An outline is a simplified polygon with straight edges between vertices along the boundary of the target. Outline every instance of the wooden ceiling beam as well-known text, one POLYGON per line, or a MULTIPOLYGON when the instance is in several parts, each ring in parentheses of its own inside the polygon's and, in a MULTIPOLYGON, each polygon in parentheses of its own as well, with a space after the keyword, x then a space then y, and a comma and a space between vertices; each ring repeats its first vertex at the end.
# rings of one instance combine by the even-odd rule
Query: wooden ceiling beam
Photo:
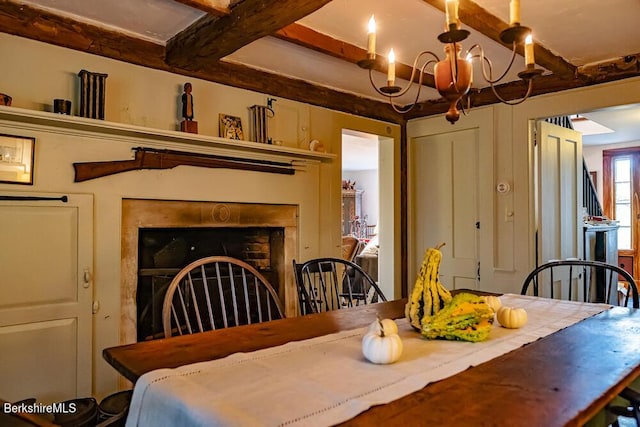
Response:
MULTIPOLYGON (((571 80, 562 79, 554 75, 545 75, 534 80, 534 85, 530 96, 534 96, 549 93, 580 87, 586 84, 582 81, 577 79, 571 80)), ((413 110, 404 114, 407 120, 439 114, 445 113, 449 107, 449 102, 443 99, 423 102, 415 106, 413 110)), ((528 86, 522 81, 516 81, 495 86, 496 89, 502 98, 506 100, 515 100, 520 98, 525 95, 528 86)), ((487 105, 499 103, 499 99, 495 95, 489 86, 480 90, 471 90, 469 94, 471 108, 487 105)))
MULTIPOLYGON (((299 24, 293 23, 275 32, 273 36, 285 41, 355 64, 359 61, 367 57, 367 50, 334 38, 299 24)), ((412 67, 408 65, 400 63, 396 63, 396 77, 409 81, 411 79, 412 67)), ((387 73, 387 59, 383 56, 377 55, 374 67, 374 70, 383 73, 387 73)), ((428 73, 423 73, 423 84, 430 87, 434 88, 435 84, 433 75, 428 73)), ((419 82, 419 75, 417 72, 412 81, 419 82)))
MULTIPOLYGON (((511 45, 502 43, 500 39, 500 33, 510 25, 499 19, 477 4, 470 0, 460 0, 459 5, 459 19, 465 25, 474 29, 489 38, 501 44, 507 48, 512 49, 511 45)), ((554 54, 542 45, 535 43, 534 46, 535 60, 536 64, 550 71, 557 76, 567 79, 575 78, 577 74, 577 70, 575 66, 569 63, 559 56, 554 54)), ((445 10, 445 0, 422 0, 426 3, 444 12, 445 10)), ((518 45, 517 50, 519 54, 523 55, 523 47, 518 45)))
POLYGON ((214 16, 220 17, 228 15, 232 12, 229 7, 230 1, 228 0, 173 0, 179 3, 189 6, 207 13, 214 16))
MULTIPOLYGON (((530 96, 534 96, 594 85, 622 79, 640 76, 640 53, 627 55, 616 61, 608 61, 583 67, 577 71, 588 78, 577 78, 568 80, 555 75, 544 75, 534 80, 532 91, 530 96)), ((417 104, 412 110, 404 114, 404 119, 409 120, 444 113, 448 110, 449 104, 445 99, 438 99, 417 104)), ((497 91, 503 99, 512 101, 520 98, 525 95, 527 87, 523 81, 516 81, 495 86, 497 91)), ((495 95, 489 86, 480 90, 470 90, 470 100, 471 108, 499 103, 500 101, 495 95)))
POLYGON ((202 18, 172 38, 167 44, 166 60, 169 65, 185 69, 197 70, 208 66, 252 42, 265 36, 269 35, 315 11, 331 1, 329 0, 244 0, 231 8, 231 14, 221 17, 208 15, 202 18))
POLYGON ((315 85, 299 79, 292 79, 240 65, 223 62, 216 63, 209 69, 196 71, 183 69, 164 63, 164 46, 109 30, 56 15, 27 5, 14 3, 7 0, 0 0, 0 32, 14 35, 146 67, 253 91, 360 116, 369 117, 394 123, 401 123, 403 118, 386 103, 315 85))

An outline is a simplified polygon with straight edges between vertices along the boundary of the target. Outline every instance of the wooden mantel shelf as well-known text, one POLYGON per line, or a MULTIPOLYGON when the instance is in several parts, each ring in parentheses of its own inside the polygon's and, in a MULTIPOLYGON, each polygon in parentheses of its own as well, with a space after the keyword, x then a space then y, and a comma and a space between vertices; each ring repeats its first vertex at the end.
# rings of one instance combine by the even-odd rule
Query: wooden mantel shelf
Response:
POLYGON ((13 107, 0 106, 0 124, 14 125, 19 124, 22 128, 35 127, 42 127, 57 128, 72 133, 92 133, 126 139, 146 140, 144 145, 150 145, 162 148, 187 148, 191 151, 241 153, 250 156, 260 155, 273 156, 291 159, 325 161, 330 161, 337 156, 331 153, 322 153, 303 149, 272 145, 247 141, 240 141, 223 138, 166 130, 149 128, 133 125, 59 114, 13 107))

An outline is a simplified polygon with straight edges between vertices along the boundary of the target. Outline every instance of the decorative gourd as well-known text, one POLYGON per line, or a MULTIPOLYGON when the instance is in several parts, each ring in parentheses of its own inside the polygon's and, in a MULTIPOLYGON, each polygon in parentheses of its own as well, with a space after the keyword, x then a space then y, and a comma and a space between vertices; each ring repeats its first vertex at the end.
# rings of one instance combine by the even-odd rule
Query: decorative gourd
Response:
POLYGON ((368 327, 368 332, 372 332, 376 333, 380 335, 383 329, 385 335, 389 335, 398 334, 398 327, 395 321, 391 319, 384 319, 380 320, 378 319, 370 324, 369 329, 368 327))
POLYGON ((410 298, 405 308, 405 316, 413 327, 418 330, 421 330, 423 326, 428 320, 446 306, 452 299, 451 293, 442 284, 439 279, 439 268, 442 257, 442 253, 439 249, 445 244, 443 243, 434 248, 428 248, 426 252, 410 298))
POLYGON ((362 342, 362 352, 366 359, 375 364, 389 364, 398 360, 402 354, 403 344, 401 339, 397 332, 397 326, 393 320, 389 319, 382 320, 378 319, 375 323, 377 323, 377 327, 370 325, 369 330, 364 336, 362 342), (394 324, 390 327, 390 322, 394 324), (386 328, 390 328, 388 332, 386 328))
POLYGON ((450 303, 447 304, 444 308, 424 322, 421 333, 424 337, 430 339, 438 339, 459 340, 475 342, 486 340, 491 332, 494 319, 494 312, 482 297, 472 294, 463 292, 455 295, 450 303))
POLYGON ((483 297, 489 306, 494 312, 495 314, 502 307, 502 303, 499 297, 491 295, 488 295, 483 297))
POLYGON ((521 308, 515 308, 511 307, 503 306, 498 311, 496 315, 497 320, 502 326, 506 328, 515 329, 519 328, 523 326, 527 323, 527 313, 525 309, 521 308))

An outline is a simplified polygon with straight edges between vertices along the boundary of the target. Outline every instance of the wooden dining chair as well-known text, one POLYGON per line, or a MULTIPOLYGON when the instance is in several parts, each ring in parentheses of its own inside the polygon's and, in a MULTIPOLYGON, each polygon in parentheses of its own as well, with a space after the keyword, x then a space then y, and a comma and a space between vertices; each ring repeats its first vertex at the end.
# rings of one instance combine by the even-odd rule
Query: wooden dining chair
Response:
POLYGON ((264 277, 252 266, 241 260, 224 256, 213 256, 197 260, 186 266, 174 277, 167 290, 163 304, 163 325, 165 337, 187 334, 284 318, 282 306, 277 293, 264 277))
POLYGON ((616 265, 597 261, 573 259, 549 261, 537 267, 525 278, 521 291, 522 295, 530 295, 569 300, 578 300, 588 302, 609 302, 615 305, 628 306, 635 308, 640 308, 637 285, 633 278, 628 272, 616 265))
MULTIPOLYGON (((530 295, 572 300, 581 300, 587 302, 600 302, 615 303, 625 307, 640 308, 640 304, 637 284, 633 278, 628 272, 617 265, 596 261, 573 259, 549 261, 537 267, 525 278, 521 291, 521 295, 530 295)), ((629 401, 628 405, 613 404, 608 406, 607 410, 614 418, 611 423, 614 427, 620 425, 616 418, 620 416, 633 418, 637 426, 640 427, 640 393, 628 386, 618 395, 624 400, 629 401)))
POLYGON ((293 264, 298 292, 300 311, 302 315, 347 308, 359 305, 387 301, 385 296, 376 283, 361 267, 354 263, 344 259, 327 257, 309 260, 303 263, 297 263, 293 259, 293 264))

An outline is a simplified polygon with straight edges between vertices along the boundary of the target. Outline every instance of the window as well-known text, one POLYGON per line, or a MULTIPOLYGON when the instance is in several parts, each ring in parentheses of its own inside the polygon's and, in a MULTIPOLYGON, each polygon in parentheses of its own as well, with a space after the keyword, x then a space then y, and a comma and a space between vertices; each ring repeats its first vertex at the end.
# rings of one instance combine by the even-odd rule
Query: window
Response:
POLYGON ((619 221, 618 240, 618 250, 629 250, 633 248, 632 235, 632 208, 631 204, 632 184, 632 161, 630 157, 619 157, 614 159, 614 211, 615 219, 619 221))

